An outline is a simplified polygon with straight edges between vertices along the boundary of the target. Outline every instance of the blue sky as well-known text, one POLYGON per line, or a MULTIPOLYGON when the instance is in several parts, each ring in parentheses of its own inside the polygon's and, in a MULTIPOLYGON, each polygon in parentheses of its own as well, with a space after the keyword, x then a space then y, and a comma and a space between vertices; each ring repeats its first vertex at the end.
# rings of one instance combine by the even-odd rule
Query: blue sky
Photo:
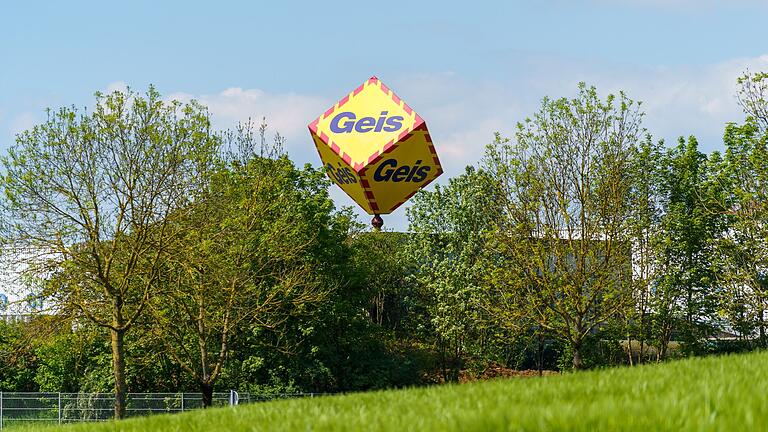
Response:
MULTIPOLYGON (((462 171, 464 165, 477 161, 496 130, 510 135, 515 123, 534 113, 542 96, 572 96, 579 80, 595 85, 603 94, 624 89, 630 97, 644 101, 645 125, 654 136, 672 141, 679 135, 697 135, 705 151, 720 149, 723 124, 743 117, 734 98, 736 77, 744 70, 768 70, 768 1, 660 0, 556 0, 521 2, 224 2, 161 1, 105 2, 15 2, 4 5, 0 20, 0 151, 10 146, 16 133, 43 119, 45 107, 91 105, 94 92, 130 86, 141 91, 152 82, 168 98, 199 99, 210 106, 216 125, 225 128, 248 118, 266 116, 273 129, 287 136, 289 153, 298 162, 319 164, 305 125, 341 96, 375 73, 425 118, 447 171, 440 182, 462 171)), ((386 219, 388 226, 401 230, 407 226, 402 208, 386 219)), ((334 197, 339 205, 354 204, 336 189, 334 197)))

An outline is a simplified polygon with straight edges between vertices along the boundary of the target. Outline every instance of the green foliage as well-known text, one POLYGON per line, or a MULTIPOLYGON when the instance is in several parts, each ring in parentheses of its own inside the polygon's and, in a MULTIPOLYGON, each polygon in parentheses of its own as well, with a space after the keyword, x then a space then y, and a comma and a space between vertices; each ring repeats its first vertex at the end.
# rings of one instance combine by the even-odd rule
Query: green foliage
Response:
POLYGON ((414 306, 414 288, 406 279, 408 264, 396 251, 402 247, 406 239, 403 235, 387 232, 355 233, 347 238, 347 231, 339 231, 335 240, 326 246, 326 252, 335 251, 333 262, 338 264, 335 275, 328 275, 328 280, 334 284, 328 298, 311 317, 289 319, 280 333, 283 347, 290 347, 290 352, 266 351, 264 343, 277 343, 274 332, 257 332, 247 338, 248 347, 243 350, 257 356, 246 359, 239 365, 244 382, 258 383, 257 389, 278 389, 283 383, 290 388, 316 392, 375 389, 412 385, 420 382, 420 373, 425 369, 419 351, 412 348, 406 340, 417 325, 414 321, 420 318, 414 306))
MULTIPOLYGON (((622 93, 600 97, 595 88, 580 84, 575 98, 544 99, 539 110, 520 124, 512 139, 497 134, 480 165, 415 196, 408 211, 409 233, 367 232, 348 209, 336 210, 328 193, 329 182, 323 170, 297 166, 281 151, 282 138, 278 134, 273 145, 265 142, 266 124, 255 130, 248 124, 220 133, 211 131, 204 106, 164 102, 157 92, 99 95, 93 114, 67 108, 52 113, 46 122, 22 134, 3 161, 6 173, 0 182, 3 242, 46 253, 15 255, 29 270, 27 280, 53 304, 58 315, 77 318, 55 331, 38 323, 0 326, 0 385, 5 390, 103 391, 118 385, 123 391, 210 391, 233 388, 257 393, 330 392, 382 389, 448 381, 498 365, 516 368, 594 368, 686 356, 740 351, 768 346, 765 318, 768 295, 768 74, 745 74, 738 95, 747 117, 743 123, 725 126, 725 153, 702 154, 695 138, 681 139, 672 149, 643 131, 641 107, 622 93), (736 340, 710 340, 732 331, 736 340)), ((695 427, 705 423, 682 423, 664 405, 618 406, 622 411, 662 413, 651 423, 634 416, 619 423, 591 416, 592 405, 579 407, 585 393, 609 396, 595 402, 604 413, 616 408, 615 400, 643 400, 645 388, 624 381, 616 392, 600 378, 625 371, 499 385, 497 402, 506 406, 498 420, 472 417, 471 424, 456 420, 449 427, 489 429, 521 425, 528 429, 569 428, 578 411, 585 426, 618 429, 626 426, 695 427), (551 402, 570 422, 561 422, 545 408, 534 418, 514 407, 532 408, 537 400, 551 402)), ((362 396, 387 407, 413 395, 429 394, 451 409, 459 399, 425 390, 411 393, 383 393, 362 396)), ((683 389, 721 392, 696 381, 672 385, 668 377, 652 383, 676 402, 690 394, 683 389)), ((446 429, 439 416, 410 420, 420 429, 446 429)), ((694 401, 697 414, 712 414, 712 401, 694 401)), ((433 402, 418 395, 411 405, 433 402)), ((315 409, 301 401, 286 404, 315 409)))
POLYGON ((594 88, 581 83, 576 99, 544 99, 540 109, 534 116, 519 124, 515 142, 497 135, 495 142, 487 147, 483 165, 497 186, 498 205, 501 209, 494 225, 491 247, 497 257, 495 286, 506 294, 511 306, 554 336, 571 345, 574 369, 583 366, 580 351, 583 340, 600 325, 631 307, 633 292, 631 280, 631 193, 633 186, 633 161, 639 139, 642 114, 638 105, 622 93, 601 99, 594 88))
POLYGON ((724 157, 718 168, 718 179, 724 192, 713 206, 713 210, 724 213, 727 221, 728 231, 717 238, 714 250, 714 259, 719 271, 717 276, 724 292, 720 300, 720 312, 738 334, 747 337, 755 333, 759 334, 758 344, 763 347, 767 346, 764 316, 768 291, 768 209, 766 205, 768 197, 768 152, 766 148, 766 135, 760 132, 759 127, 754 118, 748 118, 744 125, 728 124, 724 136, 726 148, 724 157))
MULTIPOLYGON (((164 289, 151 305, 154 335, 168 353, 191 377, 209 398, 231 352, 232 342, 238 332, 252 332, 262 328, 280 334, 285 321, 295 316, 307 318, 325 299, 330 288, 324 281, 326 256, 344 238, 334 231, 334 207, 327 194, 327 182, 311 167, 299 171, 285 155, 265 156, 250 153, 233 160, 224 161, 212 174, 207 189, 185 210, 186 216, 177 220, 180 235, 168 252, 167 263, 160 275, 164 289)), ((238 146, 250 145, 238 140, 238 146)))
MULTIPOLYGON (((602 368, 624 364, 628 358, 624 348, 621 346, 619 341, 623 339, 623 335, 619 335, 615 334, 616 328, 612 329, 603 328, 598 331, 585 337, 582 342, 580 355, 582 356, 583 368, 587 369, 602 368)), ((558 369, 562 371, 566 371, 572 368, 573 358, 573 350, 571 344, 565 344, 561 353, 558 359, 558 369)))
MULTIPOLYGON (((677 147, 668 151, 664 161, 662 192, 664 215, 661 220, 662 232, 658 245, 661 270, 654 288, 653 308, 656 312, 654 329, 662 357, 674 330, 694 353, 699 341, 711 333, 711 319, 714 315, 717 300, 716 277, 712 263, 712 247, 714 239, 725 229, 721 215, 711 210, 711 204, 717 197, 719 184, 712 177, 713 173, 708 158, 698 150, 698 142, 691 136, 687 142, 681 138, 677 147)), ((716 164, 718 159, 714 156, 711 163, 716 164)))
POLYGON ((31 338, 28 329, 22 323, 10 324, 0 321, 0 388, 18 391, 36 391, 38 386, 35 380, 35 370, 37 366, 37 359, 34 350, 29 342, 31 338))
POLYGON ((200 189, 221 144, 221 138, 211 131, 207 110, 197 103, 164 102, 156 90, 151 86, 144 96, 131 91, 97 94, 94 111, 82 113, 72 107, 49 112, 45 122, 17 135, 16 143, 0 161, 5 174, 0 179, 0 211, 3 220, 0 242, 11 262, 23 271, 25 279, 38 282, 35 294, 45 296, 58 313, 80 319, 109 330, 113 360, 117 416, 122 417, 125 406, 126 385, 125 335, 143 316, 149 301, 157 293, 159 269, 164 265, 164 253, 176 235, 173 222, 200 189))
POLYGON ((436 186, 433 192, 422 191, 414 197, 412 207, 408 209, 411 235, 406 252, 408 259, 416 265, 414 277, 422 290, 429 321, 424 323, 433 334, 444 378, 455 381, 469 354, 480 349, 478 344, 485 335, 483 302, 484 256, 487 230, 490 226, 494 207, 492 186, 485 173, 468 167, 464 174, 450 180, 446 187, 436 186))
POLYGON ((748 118, 758 126, 762 133, 768 132, 768 73, 764 72, 747 72, 738 79, 739 88, 737 94, 738 99, 741 106, 748 118))
MULTIPOLYGON (((637 340, 638 361, 646 361, 646 349, 652 336, 651 334, 656 296, 660 291, 653 288, 660 273, 660 247, 663 237, 663 228, 660 222, 664 214, 663 204, 664 164, 664 141, 655 142, 649 134, 636 147, 632 160, 632 187, 630 191, 631 208, 628 223, 628 228, 633 253, 632 279, 634 283, 634 308, 624 310, 620 317, 623 321, 623 335, 628 341, 637 340)), ((628 360, 634 363, 634 355, 629 355, 628 360)))
POLYGON ((114 386, 111 374, 111 362, 109 346, 105 342, 104 333, 92 328, 81 328, 74 332, 69 331, 65 326, 64 330, 49 337, 35 350, 39 363, 35 376, 35 380, 39 386, 39 391, 46 392, 109 392, 114 386))

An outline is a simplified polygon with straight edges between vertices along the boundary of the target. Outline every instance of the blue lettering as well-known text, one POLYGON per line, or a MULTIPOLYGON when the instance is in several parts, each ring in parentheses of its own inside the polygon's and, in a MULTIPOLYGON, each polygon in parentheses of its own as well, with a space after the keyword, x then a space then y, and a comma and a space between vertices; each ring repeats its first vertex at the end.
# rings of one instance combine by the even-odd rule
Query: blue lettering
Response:
POLYGON ((331 120, 330 127, 331 131, 335 133, 350 133, 353 129, 355 123, 356 117, 354 113, 350 112, 342 112, 337 115, 331 120), (349 119, 349 121, 345 122, 341 128, 339 126, 339 122, 343 119, 349 119))
POLYGON ((402 121, 405 119, 401 116, 392 116, 385 121, 387 126, 382 129, 386 132, 393 132, 399 130, 402 126, 402 121))
POLYGON ((377 182, 391 181, 394 182, 422 182, 426 179, 431 169, 431 166, 424 166, 418 165, 423 161, 419 160, 412 166, 406 165, 398 166, 398 162, 394 159, 388 159, 381 162, 374 173, 373 180, 377 182))
POLYGON ((374 174, 374 181, 380 182, 383 181, 388 181, 391 177, 394 170, 393 168, 387 169, 389 170, 384 171, 387 166, 396 167, 397 165, 397 161, 393 159, 389 159, 382 162, 377 169, 374 174))
POLYGON ((415 182, 421 182, 425 180, 427 178, 428 174, 431 169, 431 167, 427 166, 423 166, 415 170, 417 174, 413 177, 412 181, 415 182))
POLYGON ((415 163, 413 168, 408 175, 408 177, 404 180, 407 182, 411 182, 415 174, 417 173, 418 169, 417 169, 420 164, 421 164, 422 160, 417 160, 415 163))
POLYGON ((400 166, 394 173, 391 178, 393 182, 400 182, 406 179, 407 178, 410 171, 410 167, 408 166, 400 166))
POLYGON ((355 130, 360 133, 365 133, 373 130, 375 123, 375 119, 371 117, 364 117, 357 122, 355 126, 355 130))
POLYGON ((357 179, 356 177, 349 168, 343 167, 338 162, 339 168, 334 168, 329 162, 325 167, 330 178, 339 184, 346 184, 357 183, 357 179))
POLYGON ((402 128, 404 117, 398 116, 386 117, 388 111, 382 111, 379 118, 369 117, 358 118, 353 112, 342 112, 333 117, 330 123, 330 130, 334 133, 351 133, 353 130, 359 133, 378 132, 395 132, 402 128))
POLYGON ((385 121, 386 121, 386 116, 388 113, 387 111, 383 111, 380 113, 380 117, 378 120, 374 131, 377 132, 381 132, 385 121))

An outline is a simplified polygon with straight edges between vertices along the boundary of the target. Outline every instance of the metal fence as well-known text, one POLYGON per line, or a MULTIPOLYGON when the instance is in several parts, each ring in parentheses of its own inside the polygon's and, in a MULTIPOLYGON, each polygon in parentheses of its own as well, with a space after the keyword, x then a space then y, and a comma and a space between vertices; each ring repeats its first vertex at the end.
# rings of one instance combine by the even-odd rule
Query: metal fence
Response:
MULTIPOLYGON (((39 393, 17 392, 0 392, 0 429, 6 429, 21 425, 28 425, 32 423, 61 423, 103 421, 112 419, 114 415, 114 394, 108 393, 39 393)), ((127 399, 126 413, 128 417, 170 413, 178 413, 203 407, 201 393, 129 393, 127 399)), ((258 394, 240 393, 233 390, 225 393, 213 393, 213 406, 231 406, 243 403, 251 403, 279 399, 309 397, 319 396, 320 394, 310 393, 258 394)))
POLYGON ((0 321, 1 321, 7 324, 25 323, 30 322, 34 315, 29 314, 0 314, 0 321))
POLYGON ((271 393, 263 394, 259 393, 235 392, 235 396, 239 402, 234 404, 242 404, 262 402, 281 399, 313 398, 314 397, 338 395, 342 393, 271 393))

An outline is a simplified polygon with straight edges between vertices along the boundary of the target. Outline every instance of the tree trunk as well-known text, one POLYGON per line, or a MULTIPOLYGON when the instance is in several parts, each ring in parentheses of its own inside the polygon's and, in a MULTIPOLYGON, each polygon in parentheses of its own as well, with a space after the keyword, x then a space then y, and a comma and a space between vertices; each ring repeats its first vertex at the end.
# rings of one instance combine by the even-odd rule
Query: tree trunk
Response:
POLYGON ((544 340, 543 335, 540 330, 538 333, 538 360, 537 358, 538 375, 541 377, 543 374, 544 349, 544 340))
POLYGON ((200 383, 200 387, 202 395, 203 408, 208 408, 212 406, 213 398, 213 386, 211 383, 203 382, 200 383))
POLYGON ((766 348, 766 336, 764 318, 764 310, 762 306, 762 300, 761 305, 758 311, 759 317, 759 343, 761 348, 766 348))
POLYGON ((572 365, 574 370, 580 370, 583 366, 581 354, 581 340, 572 342, 572 346, 573 356, 572 365))
POLYGON ((115 385, 115 419, 121 419, 125 417, 126 409, 126 401, 127 389, 125 373, 124 342, 124 338, 125 330, 111 330, 111 336, 112 355, 113 365, 113 370, 115 385))
POLYGON ((688 325, 688 329, 692 337, 693 331, 693 291, 692 287, 687 287, 687 295, 686 316, 686 320, 688 325))
POLYGON ((665 325, 662 331, 662 336, 660 342, 659 350, 657 354, 657 362, 659 362, 666 357, 667 352, 669 344, 671 337, 671 325, 665 325))
POLYGON ((442 375, 444 382, 449 382, 450 378, 448 372, 448 362, 445 345, 438 339, 437 343, 438 347, 439 361, 442 375))
POLYGON ((645 348, 646 326, 646 315, 645 306, 643 305, 641 313, 640 322, 640 348, 638 361, 640 364, 644 363, 645 348))
POLYGON ((451 372, 450 374, 451 378, 451 382, 459 382, 460 372, 463 368, 463 353, 461 347, 462 342, 460 340, 456 342, 456 346, 453 352, 453 357, 451 360, 451 372))

